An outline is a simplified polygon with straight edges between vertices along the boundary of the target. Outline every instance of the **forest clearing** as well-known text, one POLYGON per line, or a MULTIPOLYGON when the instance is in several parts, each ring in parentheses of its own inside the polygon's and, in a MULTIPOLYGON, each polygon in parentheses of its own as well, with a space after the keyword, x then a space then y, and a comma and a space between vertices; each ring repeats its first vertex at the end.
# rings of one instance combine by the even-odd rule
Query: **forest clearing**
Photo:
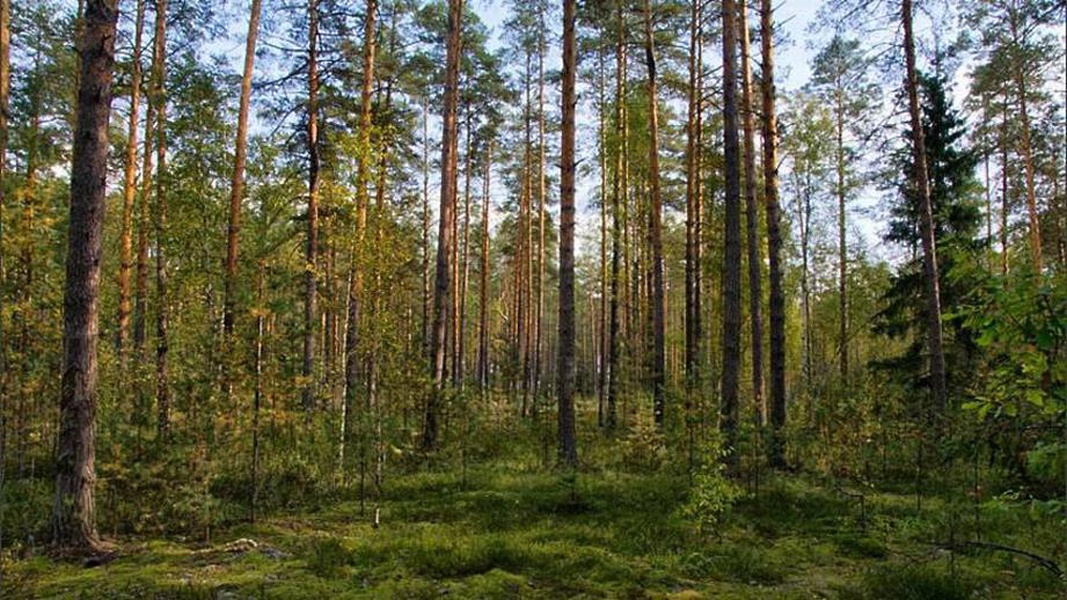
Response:
POLYGON ((0 0, 0 598, 833 598, 861 600, 1067 598, 1067 3, 1063 0, 559 0, 0 0))

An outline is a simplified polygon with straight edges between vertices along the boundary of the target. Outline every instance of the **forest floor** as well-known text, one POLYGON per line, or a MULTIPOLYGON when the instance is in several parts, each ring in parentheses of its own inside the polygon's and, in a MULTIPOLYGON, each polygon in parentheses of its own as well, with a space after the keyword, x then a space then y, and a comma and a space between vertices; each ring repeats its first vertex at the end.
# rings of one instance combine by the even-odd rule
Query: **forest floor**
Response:
MULTIPOLYGON (((355 493, 268 514, 254 524, 235 522, 194 539, 109 536, 117 557, 92 569, 77 561, 58 561, 43 554, 6 562, 1 596, 8 598, 518 598, 837 598, 846 599, 1067 598, 1067 583, 1053 572, 1067 566, 1067 530, 1062 513, 1042 513, 1022 501, 998 500, 975 505, 963 493, 927 496, 919 509, 910 483, 867 488, 803 474, 764 476, 758 491, 753 484, 710 535, 700 535, 684 511, 690 481, 683 471, 586 467, 574 474, 552 471, 530 461, 500 455, 459 468, 388 474, 380 505, 380 527, 372 527, 373 502, 362 507, 355 493), (1046 564, 1007 548, 1025 550, 1051 561, 1046 564), (980 538, 986 547, 967 543, 980 538)), ((601 458, 620 450, 602 447, 601 458)))

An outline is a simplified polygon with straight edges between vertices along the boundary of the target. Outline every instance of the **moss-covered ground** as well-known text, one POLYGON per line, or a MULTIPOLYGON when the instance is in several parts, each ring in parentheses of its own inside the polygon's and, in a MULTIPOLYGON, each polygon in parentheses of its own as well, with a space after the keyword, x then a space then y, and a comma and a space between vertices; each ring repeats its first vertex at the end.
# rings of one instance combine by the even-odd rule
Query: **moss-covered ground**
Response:
MULTIPOLYGON (((993 598, 1063 598, 1067 587, 1049 571, 1023 555, 992 549, 951 545, 953 535, 962 540, 973 534, 975 514, 954 513, 946 501, 928 497, 919 513, 913 496, 869 490, 864 496, 863 515, 858 499, 804 475, 769 478, 744 498, 712 533, 699 534, 680 512, 689 485, 685 475, 587 470, 572 476, 523 465, 498 462, 471 466, 465 471, 419 472, 388 479, 380 506, 380 527, 371 526, 372 504, 361 514, 358 500, 342 500, 314 510, 272 515, 254 525, 238 524, 213 533, 211 542, 112 538, 119 557, 95 569, 41 555, 6 563, 3 594, 4 598, 726 598, 879 598, 912 599, 993 598)), ((1008 546, 1057 548, 1063 560, 1062 521, 1053 516, 1041 522, 1023 507, 979 508, 986 539, 1008 546)))
POLYGON ((545 468, 543 439, 513 431, 466 453, 415 464, 392 464, 386 469, 381 501, 361 504, 355 483, 335 493, 268 510, 253 525, 238 518, 214 522, 210 530, 164 535, 144 533, 106 536, 117 556, 104 565, 86 569, 83 560, 54 558, 45 547, 15 546, 5 550, 0 598, 262 598, 327 600, 337 598, 835 598, 859 600, 1067 598, 1067 583, 1032 558, 1003 548, 1014 548, 1046 558, 1058 568, 1067 568, 1067 529, 1062 508, 999 498, 990 491, 976 504, 964 484, 930 474, 921 504, 906 476, 872 485, 807 473, 743 477, 746 492, 710 531, 701 531, 684 507, 691 492, 686 468, 669 460, 642 464, 640 440, 607 441, 591 434, 584 439, 584 468, 568 473, 545 468), (377 507, 381 524, 372 526, 377 507))

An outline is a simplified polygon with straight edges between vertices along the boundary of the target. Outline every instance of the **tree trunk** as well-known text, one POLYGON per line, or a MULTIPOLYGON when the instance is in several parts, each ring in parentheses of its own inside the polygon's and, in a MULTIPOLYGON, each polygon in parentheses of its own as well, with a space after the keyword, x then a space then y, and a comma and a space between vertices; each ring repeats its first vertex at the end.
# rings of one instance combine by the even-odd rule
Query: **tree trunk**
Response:
MULTIPOLYGON (((608 352, 608 384, 605 428, 609 433, 614 431, 617 423, 617 404, 619 380, 620 336, 620 296, 626 283, 620 281, 620 270, 623 219, 621 213, 624 209, 625 198, 624 175, 626 156, 621 147, 616 152, 616 159, 612 187, 612 243, 610 305, 608 352)), ((626 76, 625 61, 626 46, 624 14, 620 6, 617 18, 615 123, 617 136, 622 142, 625 138, 625 80, 626 76)))
POLYGON ((645 54, 649 84, 649 119, 650 135, 649 158, 649 181, 651 198, 650 231, 652 270, 652 317, 654 350, 652 374, 654 419, 658 428, 663 426, 665 411, 666 377, 665 326, 665 277, 663 259, 662 228, 662 204, 659 169, 659 139, 656 58, 653 33, 651 0, 644 0, 645 26, 645 54))
POLYGON ((259 485, 260 437, 260 425, 259 420, 264 388, 263 383, 264 343, 265 317, 268 311, 264 296, 265 265, 262 261, 258 264, 256 291, 256 301, 257 305, 255 313, 256 331, 253 368, 254 380, 254 386, 252 420, 252 442, 250 508, 249 519, 251 523, 256 523, 259 485))
POLYGON ((79 45, 81 69, 71 175, 71 199, 64 307, 63 360, 60 400, 60 425, 56 459, 56 490, 52 518, 54 541, 59 546, 91 551, 99 550, 100 543, 96 528, 94 500, 95 470, 95 425, 97 374, 96 346, 98 330, 99 286, 106 190, 108 143, 112 74, 118 10, 116 1, 90 0, 87 6, 86 23, 79 45))
POLYGON ((772 429, 770 449, 770 463, 776 468, 785 468, 785 431, 787 405, 785 379, 786 360, 785 313, 786 308, 783 288, 782 243, 779 202, 777 117, 775 112, 776 90, 774 78, 773 38, 774 34, 772 0, 761 0, 762 99, 763 117, 763 160, 765 205, 768 235, 769 266, 770 368, 771 373, 770 392, 770 418, 772 429))
POLYGON ((468 322, 467 307, 467 300, 469 283, 471 203, 472 157, 472 128, 470 112, 468 108, 465 129, 464 188, 464 212, 462 234, 462 249, 457 267, 459 272, 457 283, 459 297, 458 304, 458 319, 455 365, 455 381, 458 388, 463 390, 465 377, 466 334, 468 322))
POLYGON ((438 404, 444 389, 445 373, 446 338, 448 318, 448 300, 450 289, 450 274, 449 255, 453 242, 451 224, 455 210, 457 177, 457 121, 456 123, 463 0, 448 0, 448 29, 446 39, 446 60, 442 141, 440 215, 436 267, 434 302, 434 316, 431 371, 433 386, 425 406, 425 415, 422 439, 423 451, 431 451, 437 448, 438 428, 438 404))
POLYGON ((367 214, 369 198, 367 168, 371 144, 370 132, 372 125, 372 98, 376 49, 377 0, 368 0, 366 7, 360 113, 360 149, 357 153, 356 191, 357 199, 357 220, 355 236, 351 248, 350 270, 348 275, 347 312, 344 352, 344 367, 345 373, 341 429, 341 457, 340 466, 344 469, 344 452, 351 432, 350 421, 355 404, 359 372, 359 325, 363 292, 362 266, 360 262, 363 256, 367 214))
POLYGON ((599 353, 595 356, 597 371, 597 397, 598 401, 597 420, 598 427, 603 428, 605 421, 605 410, 607 375, 607 360, 608 336, 607 332, 608 278, 607 244, 608 232, 607 218, 608 210, 607 193, 608 189, 607 146, 607 117, 605 49, 602 45, 597 51, 598 73, 597 87, 598 117, 598 167, 600 178, 599 192, 600 198, 600 218, 599 263, 600 290, 598 322, 599 338, 599 353))
POLYGON ((544 62, 546 50, 544 39, 545 26, 544 19, 544 9, 539 11, 540 33, 538 39, 538 170, 539 177, 538 206, 538 263, 537 286, 537 302, 535 318, 534 366, 531 386, 536 399, 539 392, 542 367, 542 360, 545 270, 546 255, 545 250, 546 230, 547 178, 547 166, 545 132, 546 125, 544 99, 545 95, 545 77, 544 62))
POLYGON ((762 296, 761 287, 762 270, 759 248, 759 224, 757 208, 756 187, 754 104, 753 100, 748 19, 748 8, 746 2, 740 2, 738 21, 741 49, 743 143, 745 183, 744 188, 746 218, 750 321, 751 325, 752 371, 752 388, 757 425, 762 426, 766 421, 767 408, 764 396, 762 296))
MULTIPOLYGON (((144 0, 138 0, 136 5, 135 30, 131 71, 131 87, 130 110, 126 159, 124 170, 123 204, 121 217, 119 286, 118 315, 118 326, 116 340, 116 348, 119 359, 121 373, 127 373, 127 348, 129 335, 131 308, 130 296, 131 292, 131 275, 133 211, 136 191, 136 164, 138 157, 137 152, 142 76, 141 60, 145 6, 144 0)), ((4 161, 0 155, 0 164, 4 161)))
POLYGON ((159 55, 157 47, 153 46, 153 55, 151 69, 151 79, 147 98, 141 176, 140 202, 138 207, 137 248, 135 278, 133 332, 134 362, 134 393, 137 405, 135 411, 137 424, 147 423, 147 402, 143 369, 146 362, 146 353, 148 306, 149 232, 151 225, 151 204, 149 200, 152 191, 154 160, 155 155, 154 151, 157 109, 159 102, 156 79, 163 57, 159 55))
MULTIPOLYGON (((1030 239, 1031 261, 1035 273, 1040 274, 1042 269, 1042 238, 1040 230, 1040 217, 1037 206, 1035 184, 1035 168, 1032 150, 1031 129, 1023 57, 1017 55, 1012 64, 1017 96, 1017 105, 1021 121, 1022 134, 1021 147, 1025 177, 1030 239)), ((1012 38, 1013 47, 1018 50, 1020 43, 1018 28, 1018 10, 1012 6, 1009 10, 1009 22, 1012 38)))
MULTIPOLYGON (((225 266, 223 330, 227 355, 229 341, 234 329, 234 307, 237 279, 238 239, 240 227, 241 207, 244 191, 247 154, 247 136, 253 71, 262 0, 252 0, 250 10, 240 97, 233 172, 232 176, 229 209, 229 223, 227 233, 227 250, 225 266)), ((229 358, 222 356, 225 386, 229 389, 229 358)))
MULTIPOLYGON (((4 206, 6 202, 5 187, 6 162, 9 139, 8 127, 9 96, 11 75, 10 62, 10 31, 11 11, 10 0, 0 0, 0 292, 5 289, 6 273, 4 246, 4 206)), ((0 490, 6 478, 7 442, 7 398, 8 368, 7 353, 8 345, 2 316, 5 312, 7 300, 4 293, 0 293, 0 490)), ((3 549, 3 528, 0 522, 0 549, 3 549)), ((4 572, 0 568, 0 585, 3 585, 2 576, 4 572)))
POLYGON ((573 468, 578 463, 574 407, 575 371, 574 357, 575 348, 574 229, 575 203, 575 112, 577 99, 575 89, 577 58, 575 35, 576 9, 576 0, 563 0, 562 126, 561 161, 560 233, 559 343, 558 364, 558 401, 559 455, 562 462, 573 468))
POLYGON ((166 259, 167 212, 166 131, 166 93, 165 88, 167 0, 157 0, 157 13, 155 27, 155 39, 153 83, 158 122, 156 132, 156 160, 158 173, 156 179, 156 213, 155 217, 156 249, 155 255, 156 261, 157 308, 156 321, 156 378, 157 434, 160 438, 165 437, 169 428, 170 416, 169 365, 169 342, 168 338, 169 314, 167 295, 168 275, 166 259))
POLYGON ((320 160, 318 136, 318 96, 319 86, 317 42, 319 17, 318 8, 319 0, 309 0, 308 7, 309 26, 307 75, 308 79, 307 122, 307 145, 309 160, 307 215, 307 241, 305 255, 305 280, 304 331, 302 365, 302 402, 309 421, 314 407, 315 390, 313 368, 318 317, 317 304, 317 266, 319 239, 319 226, 318 221, 320 177, 320 160))
POLYGON ((901 15, 904 32, 904 46, 906 66, 906 80, 912 135, 912 151, 914 163, 915 183, 921 205, 920 227, 922 238, 924 279, 925 287, 931 386, 935 413, 941 416, 947 407, 947 388, 943 342, 938 266, 936 252, 931 193, 929 185, 927 161, 919 101, 912 19, 912 0, 901 0, 901 15))
POLYGON ((1006 276, 1009 269, 1009 233, 1008 228, 1009 206, 1008 145, 1007 128, 1009 116, 1006 92, 1002 108, 1003 114, 999 129, 1000 138, 999 142, 1000 150, 1001 208, 999 233, 1001 252, 1001 274, 1006 276))
POLYGON ((490 202, 490 184, 492 161, 493 140, 491 135, 487 141, 483 180, 483 202, 482 206, 480 276, 479 289, 479 349, 477 373, 479 386, 483 393, 487 393, 489 388, 489 348, 488 293, 490 265, 489 260, 490 238, 489 224, 490 202))
POLYGON ((741 306, 740 159, 739 161, 736 38, 737 3, 733 0, 722 0, 723 58, 725 205, 723 272, 723 298, 721 406, 720 424, 723 434, 723 450, 727 467, 735 473, 739 466, 739 452, 737 436, 738 414, 738 388, 740 369, 741 306))
MULTIPOLYGON (((839 370, 842 381, 847 386, 849 382, 849 353, 848 334, 849 328, 848 269, 848 258, 846 220, 846 199, 844 129, 845 110, 842 86, 838 83, 835 89, 836 105, 836 141, 835 152, 836 192, 838 203, 838 256, 839 314, 838 350, 839 354, 839 370)), ((838 81, 842 75, 838 74, 838 81)))
POLYGON ((422 310, 421 319, 422 348, 428 361, 431 357, 430 313, 431 309, 429 253, 430 239, 430 223, 431 219, 429 201, 429 171, 428 98, 424 97, 422 108, 422 139, 423 145, 422 172, 421 243, 422 275, 422 310))
POLYGON ((699 72, 702 66, 698 61, 698 47, 702 29, 701 2, 693 2, 691 9, 689 57, 688 65, 689 85, 687 120, 686 179, 686 283, 685 336, 686 416, 688 424, 692 419, 692 397, 699 387, 699 374, 701 327, 701 296, 698 282, 700 266, 700 171, 700 146, 698 142, 698 120, 701 107, 701 90, 699 72))

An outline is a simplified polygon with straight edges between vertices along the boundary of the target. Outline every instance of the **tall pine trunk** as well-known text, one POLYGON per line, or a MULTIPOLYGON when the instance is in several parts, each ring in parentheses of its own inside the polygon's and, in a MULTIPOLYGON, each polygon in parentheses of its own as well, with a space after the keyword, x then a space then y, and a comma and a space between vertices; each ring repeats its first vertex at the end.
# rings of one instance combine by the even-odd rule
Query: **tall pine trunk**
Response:
POLYGON ((319 82, 317 49, 319 14, 318 10, 319 0, 309 0, 308 7, 309 24, 307 77, 308 81, 307 118, 307 146, 309 158, 306 249, 305 254, 305 289, 302 370, 302 402, 309 421, 314 407, 315 386, 313 369, 318 318, 317 301, 317 270, 319 234, 320 152, 318 137, 318 100, 319 82))
MULTIPOLYGON (((240 215, 245 183, 245 167, 247 159, 247 139, 253 71, 262 0, 253 0, 251 2, 240 96, 235 148, 234 166, 231 182, 227 239, 227 251, 225 263, 223 332, 227 346, 234 329, 234 310, 240 224, 240 215)), ((223 356, 224 379, 228 390, 229 372, 229 359, 223 356)))
POLYGON ((761 0, 761 22, 762 84, 764 196, 768 237, 769 270, 770 370, 770 420, 771 424, 770 463, 776 468, 785 468, 785 431, 787 404, 785 378, 786 342, 785 331, 786 323, 782 260, 782 241, 779 199, 777 118, 775 109, 776 95, 774 68, 773 41, 774 34, 772 0, 761 0))
POLYGON ((479 296, 479 344, 477 374, 479 386, 483 393, 487 393, 489 388, 489 336, 488 306, 489 296, 489 274, 491 268, 489 262, 490 238, 489 224, 490 208, 490 191, 493 145, 493 139, 490 135, 487 141, 483 179, 483 195, 481 223, 481 242, 479 296))
POLYGON ((575 34, 576 16, 576 0, 563 0, 562 128, 561 155, 560 236, 559 335, 558 370, 558 404, 559 455, 561 460, 570 467, 576 466, 578 461, 574 407, 575 375, 575 322, 574 237, 575 195, 575 112, 577 99, 575 89, 577 58, 575 34))
POLYGON ((451 283, 450 276, 449 254, 453 244, 451 223, 454 217, 456 197, 457 173, 457 105, 463 0, 448 0, 448 27, 446 39, 446 54, 442 143, 440 211, 435 283, 431 373, 432 377, 432 389, 425 406, 422 441, 422 450, 431 451, 437 448, 438 429, 438 406, 444 390, 446 345, 448 318, 448 301, 451 283))
MULTIPOLYGON (((835 146, 836 195, 838 203, 838 275, 839 299, 839 329, 838 333, 839 373, 843 383, 849 385, 849 352, 848 335, 849 327, 848 266, 846 196, 845 168, 844 125, 845 110, 842 86, 839 81, 835 87, 836 114, 835 131, 835 146)), ((840 80, 841 74, 835 75, 840 80)))
MULTIPOLYGON (((120 364, 120 372, 125 375, 128 357, 128 344, 131 310, 132 233, 134 204, 136 193, 136 171, 142 76, 142 68, 141 61, 145 12, 145 0, 138 0, 136 6, 135 29, 130 83, 131 89, 127 150, 124 171, 123 204, 121 218, 120 247, 120 268, 118 277, 119 291, 116 348, 120 364)), ((4 161, 0 155, 0 164, 4 161)))
POLYGON ((727 467, 735 473, 739 465, 737 432, 738 420, 738 389, 740 369, 741 306, 741 215, 740 165, 738 131, 737 67, 736 51, 737 47, 737 3, 733 0, 722 0, 723 51, 723 87, 725 191, 724 210, 723 299, 721 405, 720 426, 723 434, 724 454, 727 467))
POLYGON ((156 145, 157 176, 155 182, 156 281, 157 299, 156 324, 156 383, 157 435, 161 438, 167 434, 170 423, 169 355, 169 333, 168 278, 166 251, 166 243, 168 212, 167 199, 166 142, 166 34, 167 0, 158 0, 155 27, 155 41, 153 73, 154 97, 157 112, 156 145))
POLYGON ((662 427, 665 414, 666 376, 666 351, 665 347, 666 333, 665 278, 663 259, 662 226, 662 204, 659 168, 659 142, 657 70, 653 31, 653 21, 651 0, 644 0, 645 24, 645 55, 649 85, 649 123, 650 133, 649 156, 649 181, 651 201, 650 232, 652 271, 652 293, 653 357, 652 372, 654 421, 658 427, 662 427))
MULTIPOLYGON (((1040 215, 1037 207, 1034 160, 1032 146, 1031 122, 1029 114, 1028 94, 1024 69, 1024 58, 1021 53, 1016 55, 1012 64, 1016 96, 1016 105, 1021 121, 1021 149, 1024 169, 1032 267, 1035 273, 1040 273, 1042 269, 1042 238, 1040 228, 1040 215)), ((1019 49, 1021 41, 1018 26, 1018 8, 1011 7, 1009 11, 1009 23, 1013 47, 1019 49)))
POLYGON ((94 502, 95 468, 95 417, 97 401, 97 345, 100 272, 105 205, 112 74, 118 10, 116 0, 90 0, 87 5, 83 35, 79 41, 80 71, 76 125, 72 162, 70 215, 64 304, 63 354, 60 400, 60 423, 56 459, 56 490, 52 518, 54 542, 59 546, 95 551, 100 545, 96 527, 94 502))
POLYGON ((617 423, 617 403, 620 372, 620 298, 626 283, 619 280, 621 276, 623 212, 625 200, 624 174, 626 157, 622 148, 625 137, 625 110, 626 46, 624 13, 620 6, 617 17, 616 62, 615 132, 620 142, 620 148, 616 150, 616 158, 612 184, 612 244, 608 347, 608 363, 607 402, 605 420, 605 428, 609 433, 614 431, 617 423))
POLYGON ((941 318, 940 290, 932 205, 923 127, 921 117, 916 63, 911 0, 901 0, 901 16, 904 33, 904 45, 906 68, 906 82, 911 126, 915 184, 920 202, 920 226, 922 241, 928 343, 932 394, 935 414, 942 415, 947 406, 947 387, 941 318))
POLYGON ((368 184, 368 162, 370 155, 372 116, 372 97, 376 49, 376 34, 377 0, 368 0, 366 10, 363 56, 363 72, 360 109, 360 149, 357 153, 356 193, 357 197, 357 228, 351 245, 347 297, 347 313, 344 350, 344 390, 342 403, 340 464, 343 469, 345 448, 351 435, 351 421, 355 404, 359 370, 359 327, 363 290, 363 275, 360 262, 363 255, 369 197, 368 184))
POLYGON ((755 156, 754 105, 752 86, 751 63, 747 5, 743 0, 739 6, 739 28, 741 55, 743 142, 745 212, 746 216, 747 250, 751 335, 752 389, 757 422, 761 426, 766 420, 767 407, 764 396, 762 299, 761 284, 762 272, 759 248, 759 224, 756 192, 757 184, 755 156))

